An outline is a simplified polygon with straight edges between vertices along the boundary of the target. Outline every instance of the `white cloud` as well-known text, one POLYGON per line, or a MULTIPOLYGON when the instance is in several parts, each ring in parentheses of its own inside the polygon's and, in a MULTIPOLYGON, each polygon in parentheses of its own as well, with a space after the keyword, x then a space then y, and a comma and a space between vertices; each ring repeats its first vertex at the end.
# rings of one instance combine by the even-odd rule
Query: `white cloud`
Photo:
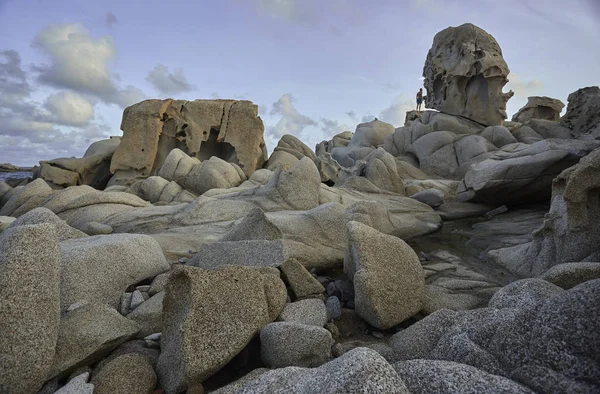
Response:
POLYGON ((321 126, 321 130, 324 132, 324 136, 326 139, 330 139, 337 134, 341 133, 341 132, 350 130, 352 128, 346 124, 341 124, 335 120, 325 118, 321 118, 320 122, 321 126))
POLYGON ((193 90, 195 87, 189 83, 181 68, 176 69, 170 73, 168 67, 158 63, 148 74, 146 80, 152 84, 162 95, 173 95, 193 90))
POLYGON ((76 126, 80 127, 85 126, 94 118, 94 106, 82 96, 76 93, 68 91, 63 91, 58 93, 52 94, 47 98, 44 105, 47 110, 54 115, 55 122, 62 125, 76 126))
POLYGON ((544 89, 543 84, 540 80, 534 79, 527 81, 523 80, 517 73, 511 72, 508 76, 509 81, 505 86, 505 90, 509 89, 514 91, 516 97, 527 98, 531 96, 541 95, 544 89))
MULTIPOLYGON (((404 123, 407 111, 416 110, 416 101, 408 98, 403 94, 398 95, 390 106, 381 111, 379 119, 383 121, 391 124, 396 127, 401 127, 404 123)), ((422 109, 425 109, 423 105, 422 109)))
POLYGON ((38 49, 50 59, 50 64, 35 65, 35 70, 39 73, 38 82, 54 87, 69 89, 84 94, 92 95, 107 103, 113 103, 123 107, 142 100, 144 96, 140 90, 130 86, 123 89, 117 85, 117 79, 110 75, 109 64, 116 59, 116 47, 111 37, 94 38, 81 24, 63 24, 59 25, 51 25, 41 31, 34 39, 33 46, 38 49))
POLYGON ((297 23, 313 25, 319 22, 321 18, 319 8, 323 4, 318 0, 253 0, 257 8, 260 12, 265 13, 273 17, 288 20, 297 23))
POLYGON ((285 134, 290 134, 298 137, 303 130, 309 126, 316 126, 318 123, 309 117, 298 112, 293 104, 294 98, 290 93, 286 93, 277 100, 272 106, 270 113, 271 116, 281 115, 281 117, 275 126, 271 126, 267 130, 268 133, 279 138, 285 134))

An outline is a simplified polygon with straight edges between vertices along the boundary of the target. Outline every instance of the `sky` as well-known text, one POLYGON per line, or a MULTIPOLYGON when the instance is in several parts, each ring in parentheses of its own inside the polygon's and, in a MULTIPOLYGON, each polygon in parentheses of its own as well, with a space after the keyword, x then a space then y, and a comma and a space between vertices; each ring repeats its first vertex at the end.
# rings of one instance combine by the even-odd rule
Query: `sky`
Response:
POLYGON ((509 117, 527 102, 527 96, 542 95, 558 98, 566 104, 568 94, 582 87, 597 85, 600 78, 600 0, 185 0, 129 0, 0 0, 0 161, 26 166, 57 157, 81 157, 91 142, 121 134, 120 125, 124 107, 149 98, 201 99, 218 98, 253 100, 265 125, 265 139, 270 153, 284 134, 294 134, 310 147, 345 130, 355 131, 357 124, 377 118, 398 127, 403 124, 406 111, 414 108, 414 97, 422 82, 423 65, 435 34, 445 28, 471 22, 496 37, 511 72, 505 90, 513 89, 515 96, 506 104, 509 117))

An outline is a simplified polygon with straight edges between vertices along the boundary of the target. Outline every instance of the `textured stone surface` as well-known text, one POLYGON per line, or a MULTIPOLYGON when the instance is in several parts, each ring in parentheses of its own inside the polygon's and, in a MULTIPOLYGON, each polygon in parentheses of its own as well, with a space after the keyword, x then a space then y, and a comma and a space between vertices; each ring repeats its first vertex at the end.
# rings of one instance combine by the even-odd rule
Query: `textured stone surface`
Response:
POLYGON ((157 275, 152 281, 150 287, 148 291, 149 295, 153 296, 158 293, 164 291, 170 275, 170 271, 157 275))
POLYGON ((573 131, 576 136, 585 135, 589 135, 597 139, 600 135, 600 87, 596 86, 591 86, 580 89, 572 93, 568 97, 568 102, 567 111, 560 121, 561 125, 566 127, 573 131))
POLYGON ((410 392, 414 394, 431 394, 452 393, 469 394, 490 393, 517 394, 515 393, 534 394, 532 391, 504 377, 487 373, 471 366, 450 361, 428 360, 411 360, 394 363, 393 367, 405 384, 410 392))
POLYGON ((273 240, 282 238, 282 231, 276 226, 266 217, 264 212, 259 208, 255 208, 234 227, 219 240, 222 241, 260 240, 273 240))
POLYGON ((426 189, 410 196, 412 198, 418 201, 426 204, 432 207, 432 208, 436 208, 442 205, 444 201, 444 194, 442 191, 435 189, 426 189))
POLYGON ((348 222, 349 239, 344 262, 344 272, 354 281, 356 311, 364 319, 376 328, 387 329, 407 319, 419 311, 422 305, 424 286, 424 277, 419 259, 413 250, 401 239, 381 233, 370 227, 358 222, 348 222))
POLYGON ((130 313, 126 317, 140 324, 141 330, 137 336, 142 338, 154 333, 162 332, 162 305, 164 297, 164 291, 161 291, 142 303, 130 313))
POLYGON ((158 243, 150 236, 138 234, 111 234, 64 241, 60 244, 62 261, 61 284, 61 307, 63 311, 72 303, 82 300, 87 300, 91 302, 106 303, 117 309, 122 294, 130 285, 135 284, 144 279, 151 278, 169 269, 169 265, 166 260, 158 243))
POLYGON ((294 259, 290 259, 284 263, 279 267, 289 284, 296 297, 299 298, 324 293, 325 289, 317 279, 312 276, 304 266, 294 259))
POLYGON ((68 381, 68 383, 57 391, 54 392, 54 394, 94 394, 94 385, 90 383, 87 383, 89 378, 89 371, 79 375, 68 381))
POLYGON ((357 348, 346 353, 340 357, 317 368, 310 368, 290 367, 278 369, 264 373, 238 391, 238 394, 285 394, 290 393, 307 394, 316 392, 341 394, 346 393, 373 393, 406 394, 410 393, 393 368, 376 351, 364 348, 357 348))
POLYGON ((500 125, 506 117, 506 103, 513 93, 503 93, 502 89, 508 81, 507 77, 510 71, 502 56, 502 52, 496 40, 484 30, 469 23, 456 27, 450 27, 436 34, 426 60, 423 72, 424 84, 428 94, 425 98, 425 104, 427 108, 437 109, 445 113, 466 117, 484 125, 500 125))
POLYGON ((157 381, 157 376, 148 358, 140 354, 131 353, 117 357, 108 363, 104 365, 100 371, 94 375, 91 382, 94 386, 94 394, 147 394, 155 388, 157 381))
POLYGON ((121 315, 115 310, 105 305, 88 304, 70 312, 61 319, 55 354, 50 376, 63 375, 82 365, 86 365, 96 362, 116 347, 129 339, 139 332, 140 326, 135 322, 129 320, 121 315))
POLYGON ((163 331, 161 341, 162 351, 157 368, 162 386, 169 393, 176 393, 187 388, 191 383, 200 383, 223 366, 242 350, 264 325, 270 323, 269 299, 263 274, 255 269, 244 267, 234 267, 213 271, 189 267, 176 267, 169 278, 163 303, 163 331), (204 357, 195 357, 200 353, 204 357))
POLYGON ((529 279, 524 279, 513 282, 497 291, 491 299, 488 306, 491 308, 532 308, 555 295, 562 292, 561 288, 551 283, 541 279, 531 278, 529 279))
POLYGON ((283 169, 289 169, 298 161, 304 157, 308 157, 315 162, 316 158, 316 155, 311 149, 296 137, 289 134, 284 134, 273 151, 273 152, 269 158, 266 168, 270 170, 283 169))
POLYGON ((560 100, 544 96, 534 96, 528 97, 528 101, 526 105, 519 109, 517 113, 513 115, 512 120, 514 122, 518 122, 523 123, 531 119, 540 119, 554 121, 558 121, 560 118, 560 114, 565 105, 560 100))
POLYGON ((38 206, 43 202, 45 198, 52 194, 53 192, 49 185, 42 179, 39 178, 21 188, 17 189, 15 188, 13 193, 11 193, 10 197, 0 209, 0 215, 5 216, 12 216, 17 217, 38 206), (29 203, 30 199, 34 203, 33 205, 29 203))
POLYGON ((330 332, 323 328, 319 327, 292 322, 277 322, 268 324, 260 331, 261 349, 261 359, 268 367, 280 368, 289 366, 314 367, 321 365, 328 361, 331 357, 331 347, 334 342, 330 332))
POLYGON ((5 230, 0 235, 0 350, 0 392, 13 393, 29 393, 38 391, 48 376, 54 355, 56 340, 58 336, 60 312, 59 307, 59 288, 60 256, 56 231, 52 224, 38 224, 36 225, 25 225, 5 230))
POLYGON ((327 314, 327 310, 324 303, 320 299, 316 299, 306 299, 287 304, 284 308, 279 318, 282 321, 322 327, 328 322, 327 314))
POLYGON ((154 169, 160 168, 171 150, 176 147, 189 155, 202 160, 207 159, 212 155, 218 155, 223 159, 240 165, 247 176, 257 169, 261 168, 266 159, 266 151, 263 138, 264 128, 262 121, 258 116, 258 106, 249 101, 221 100, 201 100, 189 101, 168 99, 166 100, 146 100, 126 108, 124 112, 121 127, 123 134, 121 143, 114 153, 110 168, 111 172, 132 177, 148 177, 154 169))
POLYGON ((598 261, 598 245, 600 241, 600 205, 597 191, 600 186, 600 149, 596 149, 588 155, 580 160, 578 164, 567 169, 554 179, 552 186, 552 199, 549 212, 543 224, 532 233, 533 240, 527 243, 489 251, 488 254, 494 261, 521 276, 537 276, 542 274, 553 266, 558 264, 583 261, 598 261))
POLYGON ((10 226, 11 228, 23 225, 46 223, 50 223, 55 227, 59 241, 62 241, 70 239, 82 238, 86 237, 86 234, 70 226, 51 211, 46 208, 40 207, 41 208, 36 208, 17 218, 10 226))
POLYGON ((584 262, 580 263, 565 263, 554 266, 539 277, 542 279, 552 283, 564 289, 569 289, 587 281, 600 278, 600 263, 596 262, 584 262))

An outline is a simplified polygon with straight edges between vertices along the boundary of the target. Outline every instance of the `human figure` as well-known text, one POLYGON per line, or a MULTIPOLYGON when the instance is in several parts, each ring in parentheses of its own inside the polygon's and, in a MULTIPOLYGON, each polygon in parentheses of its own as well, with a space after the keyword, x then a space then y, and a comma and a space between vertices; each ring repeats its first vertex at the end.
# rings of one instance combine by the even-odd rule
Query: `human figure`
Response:
POLYGON ((416 95, 417 109, 418 112, 419 110, 420 112, 423 99, 422 88, 420 88, 416 95))

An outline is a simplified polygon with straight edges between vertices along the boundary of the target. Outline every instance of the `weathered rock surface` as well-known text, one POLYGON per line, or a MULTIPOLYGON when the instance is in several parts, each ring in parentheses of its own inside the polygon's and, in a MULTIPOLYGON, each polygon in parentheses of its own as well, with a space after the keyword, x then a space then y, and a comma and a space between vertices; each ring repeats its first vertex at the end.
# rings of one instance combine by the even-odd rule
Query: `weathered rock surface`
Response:
POLYGON ((138 324, 122 316, 115 310, 105 305, 95 304, 87 304, 70 312, 61 319, 58 337, 56 344, 56 350, 52 367, 48 377, 67 374, 80 366, 88 365, 100 360, 112 350, 137 334, 141 328, 138 324))
POLYGON ((519 109, 517 113, 513 115, 512 120, 514 122, 518 122, 523 123, 531 119, 540 119, 552 121, 558 121, 560 118, 560 114, 565 105, 560 100, 544 96, 534 96, 528 97, 528 101, 525 106, 519 109))
POLYGON ((534 392, 527 388, 504 377, 487 373, 471 366, 450 361, 432 360, 411 360, 392 364, 395 370, 406 385, 409 391, 414 394, 421 393, 425 394, 440 393, 458 393, 465 394, 470 393, 474 394, 479 393, 531 394, 534 392))
POLYGON ((357 222, 349 222, 348 227, 349 238, 344 263, 344 271, 354 283, 356 312, 364 319, 375 327, 382 329, 390 328, 417 313, 422 307, 424 284, 424 276, 417 255, 403 240, 382 233, 364 224, 357 222))
POLYGON ((50 183, 55 185, 64 187, 82 185, 89 185, 97 189, 104 189, 112 175, 109 170, 112 157, 121 140, 121 137, 111 137, 110 139, 98 141, 90 145, 82 158, 62 158, 45 161, 40 161, 40 177, 50 183))
POLYGON ((564 289, 569 289, 587 281, 600 278, 600 263, 596 262, 582 262, 580 263, 565 263, 556 265, 551 268, 539 277, 564 289))
POLYGON ((287 134, 282 136, 270 157, 266 166, 266 168, 272 171, 279 169, 289 169, 295 165, 300 160, 304 157, 309 157, 311 160, 316 161, 316 155, 311 149, 296 137, 292 135, 287 134))
POLYGON ((94 390, 94 385, 88 382, 89 376, 89 372, 85 372, 73 378, 64 386, 57 391, 54 392, 54 394, 93 394, 94 390))
POLYGON ((150 392, 155 388, 157 381, 157 376, 148 358, 140 354, 130 353, 116 358, 104 365, 100 371, 94 375, 91 382, 94 386, 94 393, 101 394, 146 394, 150 392))
POLYGON ((38 391, 48 376, 52 365, 59 328, 60 310, 59 289, 60 255, 58 247, 58 238, 54 226, 50 224, 39 224, 35 225, 24 225, 3 231, 0 235, 0 310, 0 375, 0 392, 13 393, 29 393, 38 391))
POLYGON ((600 293, 600 280, 589 281, 566 291, 539 279, 529 279, 512 283, 497 292, 489 308, 463 312, 438 311, 395 335, 392 342, 397 357, 405 359, 428 359, 453 361, 470 365, 491 374, 505 376, 538 392, 583 392, 591 390, 600 383, 600 374, 598 368, 598 321, 597 317, 600 293))
POLYGON ((143 338, 154 333, 162 332, 163 323, 162 325, 164 291, 161 291, 142 303, 140 305, 127 315, 127 318, 137 322, 141 327, 138 337, 143 338))
POLYGON ((277 322, 268 324, 260 331, 261 351, 261 358, 266 365, 275 368, 281 368, 289 366, 310 367, 316 367, 325 363, 331 358, 331 347, 334 342, 330 332, 321 327, 292 322, 277 322))
POLYGON ((46 208, 36 208, 21 216, 10 224, 9 228, 12 228, 24 225, 32 225, 36 224, 49 223, 53 225, 56 231, 59 241, 63 241, 72 239, 84 238, 88 236, 83 232, 71 227, 64 221, 57 216, 51 211, 46 208))
POLYGON ((439 110, 445 113, 465 117, 484 125, 500 125, 506 117, 506 103, 513 93, 503 93, 502 89, 508 81, 507 77, 510 71, 502 56, 502 52, 498 43, 493 37, 482 29, 472 24, 464 24, 457 27, 450 27, 436 34, 432 47, 428 53, 423 72, 424 84, 428 94, 425 98, 425 107, 439 110))
POLYGON ((324 303, 319 299, 312 299, 306 299, 286 304, 278 320, 285 322, 297 323, 301 324, 322 327, 328 322, 327 314, 327 310, 324 303))
MULTIPOLYGON (((200 383, 223 366, 242 350, 264 325, 272 321, 270 308, 273 303, 282 301, 271 298, 264 275, 257 270, 245 267, 235 267, 212 271, 188 267, 178 267, 170 275, 163 304, 163 334, 161 340, 162 351, 157 368, 162 387, 169 393, 176 393, 187 388, 191 383, 200 383), (200 353, 203 357, 195 357, 200 353)), ((279 314, 285 302, 285 292, 279 296, 284 299, 277 314, 279 314)))
POLYGON ((15 188, 9 199, 4 204, 0 210, 0 215, 18 217, 32 209, 38 207, 48 197, 53 194, 53 191, 47 183, 42 179, 37 179, 21 188, 15 188))
POLYGON ((368 393, 383 392, 393 394, 409 394, 408 390, 393 368, 375 351, 364 348, 357 348, 332 361, 317 368, 310 368, 290 367, 273 370, 262 374, 256 379, 242 387, 238 392, 239 394, 262 393, 280 394, 289 393, 307 394, 317 392, 341 394, 351 392, 361 392, 368 393))
POLYGON ((221 100, 201 100, 189 101, 168 99, 166 100, 146 100, 125 109, 121 126, 123 137, 112 158, 110 170, 115 176, 111 183, 122 183, 135 178, 145 178, 155 173, 161 167, 171 149, 178 148, 190 156, 203 160, 215 155, 226 161, 238 164, 248 177, 266 161, 266 150, 263 138, 264 128, 262 121, 258 116, 258 107, 249 101, 221 100))
POLYGON ((150 236, 138 234, 110 234, 62 241, 60 245, 62 262, 61 277, 61 310, 66 310, 71 304, 83 300, 100 303, 107 304, 116 309, 119 305, 121 295, 130 285, 135 284, 145 279, 152 278, 169 269, 169 265, 166 260, 158 243, 150 236))
POLYGON ((600 138, 600 87, 596 86, 582 88, 572 93, 568 97, 568 104, 566 114, 561 118, 560 123, 571 130, 577 136, 588 135, 596 139, 600 138))
POLYGON ((597 220, 600 216, 600 204, 598 200, 598 188, 600 184, 600 149, 596 149, 576 165, 565 170, 553 181, 552 202, 549 213, 542 226, 533 232, 533 242, 490 251, 489 256, 497 263, 522 276, 536 276, 540 275, 556 264, 584 261, 598 261, 600 255, 598 251, 598 245, 600 241, 600 228, 597 220))
POLYGON ((290 259, 285 262, 279 267, 293 292, 297 298, 301 298, 313 295, 318 295, 324 293, 325 289, 321 283, 308 272, 304 266, 295 259, 290 259))
POLYGON ((575 164, 582 158, 598 147, 600 143, 592 141, 566 140, 548 139, 530 145, 524 144, 514 144, 506 146, 487 159, 471 167, 467 172, 464 179, 457 192, 459 200, 500 204, 546 201, 550 198, 552 181, 560 172, 575 164))

